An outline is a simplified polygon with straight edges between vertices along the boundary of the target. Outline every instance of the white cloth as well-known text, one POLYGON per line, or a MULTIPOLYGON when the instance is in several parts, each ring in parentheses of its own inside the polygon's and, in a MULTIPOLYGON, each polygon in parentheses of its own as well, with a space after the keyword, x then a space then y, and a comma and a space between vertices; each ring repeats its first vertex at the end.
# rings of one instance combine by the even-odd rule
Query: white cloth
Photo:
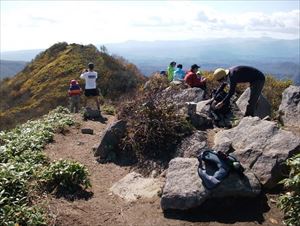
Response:
POLYGON ((81 80, 82 79, 85 79, 85 89, 96 89, 96 79, 98 78, 97 73, 98 72, 93 71, 89 71, 87 72, 86 72, 80 75, 81 80))

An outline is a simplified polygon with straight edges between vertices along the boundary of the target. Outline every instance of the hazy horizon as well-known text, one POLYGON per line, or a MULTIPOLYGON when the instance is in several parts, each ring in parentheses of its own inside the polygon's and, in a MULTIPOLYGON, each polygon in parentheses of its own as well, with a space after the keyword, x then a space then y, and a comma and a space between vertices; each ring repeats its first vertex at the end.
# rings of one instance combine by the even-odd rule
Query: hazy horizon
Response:
POLYGON ((290 40, 300 38, 300 19, 299 1, 16 1, 0 0, 1 27, 0 52, 37 49, 45 49, 58 42, 101 45, 134 41, 145 42, 184 40, 227 38, 257 38, 264 37, 290 40))

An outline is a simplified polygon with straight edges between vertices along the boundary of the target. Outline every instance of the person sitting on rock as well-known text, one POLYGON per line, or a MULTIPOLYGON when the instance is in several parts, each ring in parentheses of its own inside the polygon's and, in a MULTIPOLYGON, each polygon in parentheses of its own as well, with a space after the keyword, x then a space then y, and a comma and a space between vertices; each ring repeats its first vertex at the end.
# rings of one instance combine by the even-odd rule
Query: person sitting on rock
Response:
POLYGON ((265 81, 265 77, 263 73, 257 69, 252 67, 246 66, 236 66, 229 69, 225 69, 221 68, 216 69, 213 75, 213 79, 219 82, 225 82, 227 79, 230 87, 228 94, 216 105, 216 109, 222 108, 225 103, 229 102, 235 91, 237 83, 250 83, 250 99, 249 99, 245 114, 244 116, 254 116, 254 113, 259 97, 261 94, 265 81))
POLYGON ((175 69, 176 63, 177 62, 172 61, 168 67, 167 70, 167 77, 169 82, 171 82, 173 79, 175 69))
POLYGON ((78 113, 79 109, 80 98, 81 92, 82 91, 77 81, 75 80, 71 80, 70 85, 68 92, 70 103, 70 109, 71 113, 78 113))
POLYGON ((184 81, 185 74, 186 74, 184 70, 181 68, 183 68, 182 64, 178 64, 177 67, 177 68, 174 72, 173 82, 174 81, 184 81))
POLYGON ((88 66, 88 71, 86 68, 80 76, 80 78, 85 80, 85 91, 84 93, 86 97, 85 100, 84 104, 86 108, 87 102, 87 98, 92 98, 95 100, 97 108, 100 112, 100 106, 98 98, 99 94, 99 91, 96 86, 96 80, 98 77, 97 73, 98 72, 94 71, 94 65, 93 63, 89 63, 88 66))
POLYGON ((191 67, 190 71, 187 72, 184 79, 187 84, 191 87, 198 87, 204 89, 202 90, 206 90, 206 78, 201 77, 197 76, 197 72, 200 67, 196 64, 193 64, 191 67))

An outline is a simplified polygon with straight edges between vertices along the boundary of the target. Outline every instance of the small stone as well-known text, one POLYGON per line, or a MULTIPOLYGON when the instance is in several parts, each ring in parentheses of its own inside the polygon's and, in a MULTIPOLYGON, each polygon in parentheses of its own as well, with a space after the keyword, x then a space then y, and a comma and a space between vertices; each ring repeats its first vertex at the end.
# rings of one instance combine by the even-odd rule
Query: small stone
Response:
POLYGON ((84 129, 81 129, 81 132, 84 134, 89 134, 93 135, 93 131, 94 133, 93 129, 86 128, 82 128, 84 129))
POLYGON ((83 145, 84 145, 84 142, 78 141, 77 144, 78 146, 83 145))

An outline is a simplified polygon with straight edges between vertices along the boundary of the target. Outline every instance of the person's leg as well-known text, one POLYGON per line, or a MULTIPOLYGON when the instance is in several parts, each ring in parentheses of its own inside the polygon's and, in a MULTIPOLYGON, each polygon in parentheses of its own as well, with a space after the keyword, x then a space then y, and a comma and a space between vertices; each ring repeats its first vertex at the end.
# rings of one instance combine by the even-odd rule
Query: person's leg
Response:
POLYGON ((72 114, 73 106, 73 102, 72 97, 69 97, 69 109, 72 114))
POLYGON ((77 113, 79 112, 79 108, 80 96, 79 95, 75 97, 75 104, 74 108, 76 109, 74 109, 76 114, 77 113))
POLYGON ((250 96, 246 110, 245 115, 246 116, 254 116, 254 114, 258 100, 261 94, 265 81, 263 80, 259 80, 252 82, 250 85, 250 96))
POLYGON ((97 108, 100 112, 100 106, 98 98, 98 96, 94 96, 94 99, 96 103, 97 108))

